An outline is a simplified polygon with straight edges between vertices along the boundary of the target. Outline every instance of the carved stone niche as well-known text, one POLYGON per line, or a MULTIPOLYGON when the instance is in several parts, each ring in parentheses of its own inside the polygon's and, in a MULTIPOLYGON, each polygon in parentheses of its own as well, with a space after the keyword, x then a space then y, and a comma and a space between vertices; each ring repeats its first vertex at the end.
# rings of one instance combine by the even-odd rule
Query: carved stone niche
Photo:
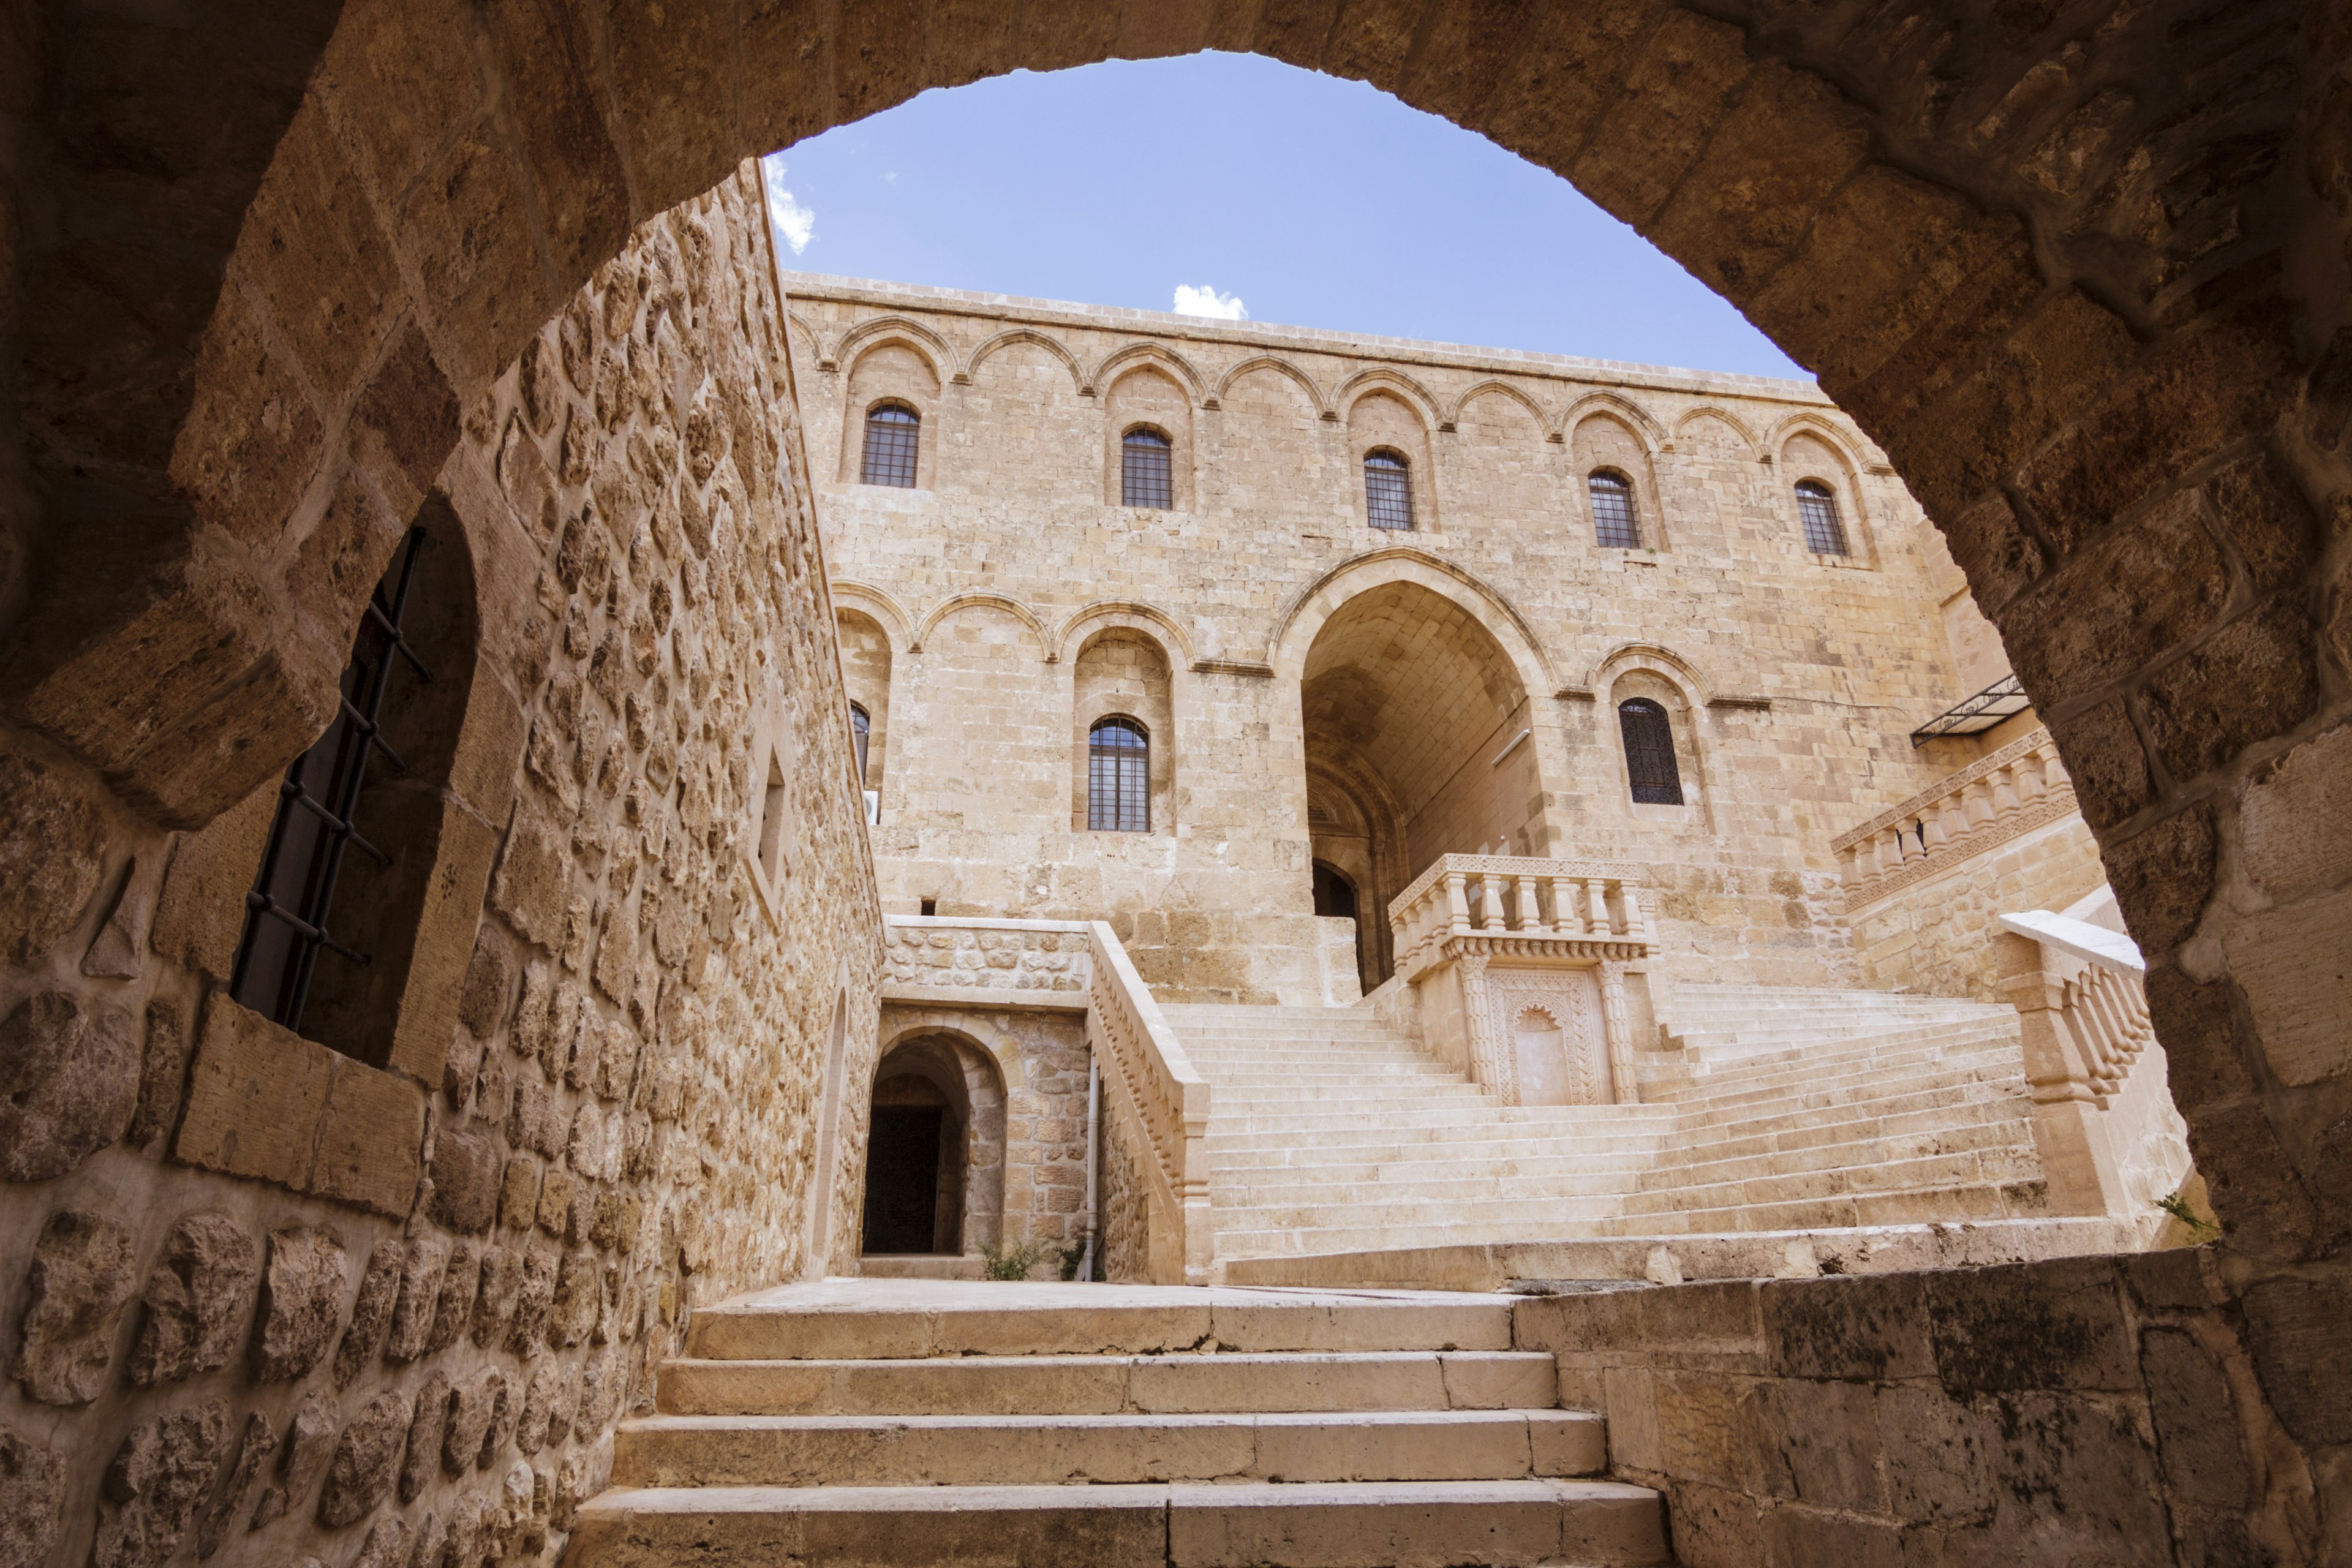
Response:
POLYGON ((1490 968, 1485 976, 1488 1012, 1498 1060, 1513 1077, 1517 1102, 1525 1105, 1612 1104, 1617 1100, 1611 1076, 1597 967, 1490 968))

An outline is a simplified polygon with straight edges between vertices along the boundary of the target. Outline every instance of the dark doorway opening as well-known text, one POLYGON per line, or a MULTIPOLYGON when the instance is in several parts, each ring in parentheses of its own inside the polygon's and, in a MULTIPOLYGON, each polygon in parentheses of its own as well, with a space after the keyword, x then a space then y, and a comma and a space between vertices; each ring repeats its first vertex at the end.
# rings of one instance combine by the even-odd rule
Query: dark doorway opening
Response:
POLYGON ((940 1169, 946 1109, 942 1106, 875 1105, 867 1156, 863 1249, 866 1254, 927 1254, 936 1251, 940 1200, 940 1169))
POLYGON ((1354 918, 1358 913, 1356 890, 1353 882, 1334 868, 1318 860, 1312 866, 1314 913, 1319 916, 1340 916, 1354 918))

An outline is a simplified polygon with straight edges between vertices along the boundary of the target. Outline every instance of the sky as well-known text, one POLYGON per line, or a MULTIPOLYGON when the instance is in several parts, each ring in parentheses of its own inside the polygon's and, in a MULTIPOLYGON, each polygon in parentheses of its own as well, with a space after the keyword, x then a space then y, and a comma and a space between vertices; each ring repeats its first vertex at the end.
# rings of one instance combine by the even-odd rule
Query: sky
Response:
POLYGON ((793 146, 767 160, 768 188, 784 266, 807 271, 1384 335, 1767 375, 1804 374, 1721 298, 1560 179, 1483 139, 1368 87, 1249 56, 1209 54, 1009 76, 925 93, 897 108, 793 146))

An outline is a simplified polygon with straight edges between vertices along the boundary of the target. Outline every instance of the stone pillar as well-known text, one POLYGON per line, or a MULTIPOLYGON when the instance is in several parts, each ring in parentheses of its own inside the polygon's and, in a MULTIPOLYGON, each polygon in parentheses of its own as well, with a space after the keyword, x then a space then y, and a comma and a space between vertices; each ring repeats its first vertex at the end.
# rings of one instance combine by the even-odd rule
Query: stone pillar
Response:
POLYGON ((1488 958, 1482 952, 1463 952, 1455 959, 1473 1080, 1498 1095, 1506 1104, 1519 1104, 1515 1070, 1507 1070, 1496 1041, 1486 977, 1488 958))
POLYGON ((1603 961, 1600 967, 1605 1038, 1610 1065, 1614 1102, 1621 1104, 1641 1103, 1633 1061, 1633 1047, 1624 986, 1625 964, 1616 961, 1603 961))

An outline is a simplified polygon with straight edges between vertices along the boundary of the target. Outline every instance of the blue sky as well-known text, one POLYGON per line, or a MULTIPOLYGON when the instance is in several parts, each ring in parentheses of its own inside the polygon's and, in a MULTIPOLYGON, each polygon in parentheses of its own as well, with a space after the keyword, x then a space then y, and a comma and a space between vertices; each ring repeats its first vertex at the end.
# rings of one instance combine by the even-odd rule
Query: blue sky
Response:
POLYGON ((1170 310, 1182 287, 1192 309, 1243 308, 1260 321, 1770 375, 1804 374, 1723 300, 1551 173, 1372 89, 1249 56, 1204 55, 1001 78, 923 94, 900 107, 795 145, 768 160, 784 264, 800 269, 1127 307, 1170 310))

